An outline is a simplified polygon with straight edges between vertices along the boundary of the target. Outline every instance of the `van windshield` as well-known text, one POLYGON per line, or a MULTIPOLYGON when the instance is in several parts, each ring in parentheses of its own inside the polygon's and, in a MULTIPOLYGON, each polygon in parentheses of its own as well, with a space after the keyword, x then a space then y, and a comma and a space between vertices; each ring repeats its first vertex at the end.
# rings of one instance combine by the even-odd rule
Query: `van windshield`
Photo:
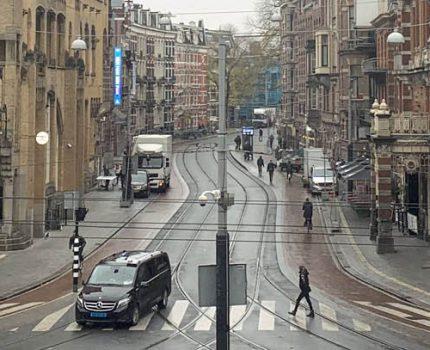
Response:
POLYGON ((129 286, 133 284, 135 273, 137 268, 133 266, 128 266, 98 265, 94 270, 91 275, 88 281, 88 284, 101 285, 127 286, 129 286))
POLYGON ((155 157, 139 156, 138 161, 138 168, 142 168, 157 169, 162 167, 163 165, 163 158, 161 157, 155 157))
POLYGON ((313 171, 312 175, 315 177, 333 177, 333 173, 331 169, 326 169, 324 170, 323 168, 319 168, 317 169, 313 169, 313 171))

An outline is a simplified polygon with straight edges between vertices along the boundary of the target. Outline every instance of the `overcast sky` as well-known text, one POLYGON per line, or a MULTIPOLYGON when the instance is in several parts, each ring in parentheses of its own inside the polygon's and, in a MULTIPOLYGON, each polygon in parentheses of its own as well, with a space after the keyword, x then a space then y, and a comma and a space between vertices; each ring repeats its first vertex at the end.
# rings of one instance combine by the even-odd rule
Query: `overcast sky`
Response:
POLYGON ((149 8, 154 11, 166 12, 170 12, 175 15, 181 13, 200 13, 189 15, 177 15, 172 20, 177 23, 182 22, 187 23, 191 21, 197 22, 199 19, 203 19, 206 27, 212 29, 217 29, 226 24, 233 24, 238 28, 240 32, 249 31, 247 24, 247 17, 255 15, 252 13, 237 13, 209 14, 206 12, 246 11, 247 10, 251 11, 255 10, 254 0, 171 0, 135 0, 135 3, 142 3, 145 8, 149 8))

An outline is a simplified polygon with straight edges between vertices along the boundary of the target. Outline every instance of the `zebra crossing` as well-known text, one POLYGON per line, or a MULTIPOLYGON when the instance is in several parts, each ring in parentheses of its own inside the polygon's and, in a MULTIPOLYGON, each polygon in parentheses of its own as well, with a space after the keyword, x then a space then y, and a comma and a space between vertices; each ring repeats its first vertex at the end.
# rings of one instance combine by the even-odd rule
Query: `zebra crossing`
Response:
MULTIPOLYGON (((324 303, 318 303, 316 309, 323 317, 317 317, 313 319, 306 318, 306 310, 300 307, 295 317, 287 315, 286 311, 294 306, 272 300, 261 300, 261 307, 256 303, 250 317, 244 318, 247 311, 247 305, 231 306, 230 311, 230 324, 233 330, 238 331, 251 329, 264 332, 270 332, 282 327, 294 332, 305 330, 315 327, 331 333, 339 330, 337 311, 324 303), (282 321, 277 316, 278 314, 289 320, 289 324, 282 321)), ((144 331, 151 331, 172 332, 177 328, 185 325, 189 325, 188 329, 198 332, 213 331, 215 327, 215 307, 204 308, 199 312, 186 300, 176 300, 166 312, 162 318, 154 312, 143 316, 137 325, 127 328, 131 332, 144 331)), ((69 304, 47 315, 32 327, 31 331, 35 333, 43 333, 57 328, 59 324, 64 324, 61 331, 70 332, 80 332, 84 328, 74 322, 68 323, 62 318, 73 319, 73 304, 69 304)), ((343 324, 347 323, 351 327, 360 332, 371 332, 372 328, 370 324, 358 319, 351 319, 346 321, 343 317, 339 322, 343 324)), ((24 310, 42 303, 29 303, 21 305, 14 303, 8 304, 0 304, 0 311, 6 315, 18 310, 24 310)), ((110 331, 115 328, 102 328, 103 331, 110 331)), ((17 329, 12 329, 8 331, 16 333, 17 329)))

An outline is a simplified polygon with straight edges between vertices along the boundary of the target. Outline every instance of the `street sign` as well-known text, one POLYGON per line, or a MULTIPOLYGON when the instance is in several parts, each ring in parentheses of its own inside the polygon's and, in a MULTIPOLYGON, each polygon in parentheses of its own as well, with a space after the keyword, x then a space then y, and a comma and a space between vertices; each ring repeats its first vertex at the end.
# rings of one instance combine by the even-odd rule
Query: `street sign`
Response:
POLYGON ((249 135, 253 136, 254 134, 254 127, 242 127, 242 134, 245 135, 249 135))
MULTIPOLYGON (((203 307, 216 306, 216 265, 200 265, 198 268, 198 280, 199 302, 199 306, 203 307)), ((229 305, 247 305, 247 292, 246 264, 229 264, 229 305)))
POLYGON ((114 105, 119 107, 122 103, 122 48, 118 47, 115 47, 114 52, 114 105))

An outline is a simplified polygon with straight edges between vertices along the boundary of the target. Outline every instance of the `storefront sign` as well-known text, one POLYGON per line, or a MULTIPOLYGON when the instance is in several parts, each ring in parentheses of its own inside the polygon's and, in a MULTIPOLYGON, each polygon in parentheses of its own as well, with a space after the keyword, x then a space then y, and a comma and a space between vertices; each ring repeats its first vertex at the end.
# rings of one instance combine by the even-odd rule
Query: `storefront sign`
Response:
POLYGON ((122 49, 118 47, 117 46, 114 50, 114 105, 119 107, 122 103, 122 49))

